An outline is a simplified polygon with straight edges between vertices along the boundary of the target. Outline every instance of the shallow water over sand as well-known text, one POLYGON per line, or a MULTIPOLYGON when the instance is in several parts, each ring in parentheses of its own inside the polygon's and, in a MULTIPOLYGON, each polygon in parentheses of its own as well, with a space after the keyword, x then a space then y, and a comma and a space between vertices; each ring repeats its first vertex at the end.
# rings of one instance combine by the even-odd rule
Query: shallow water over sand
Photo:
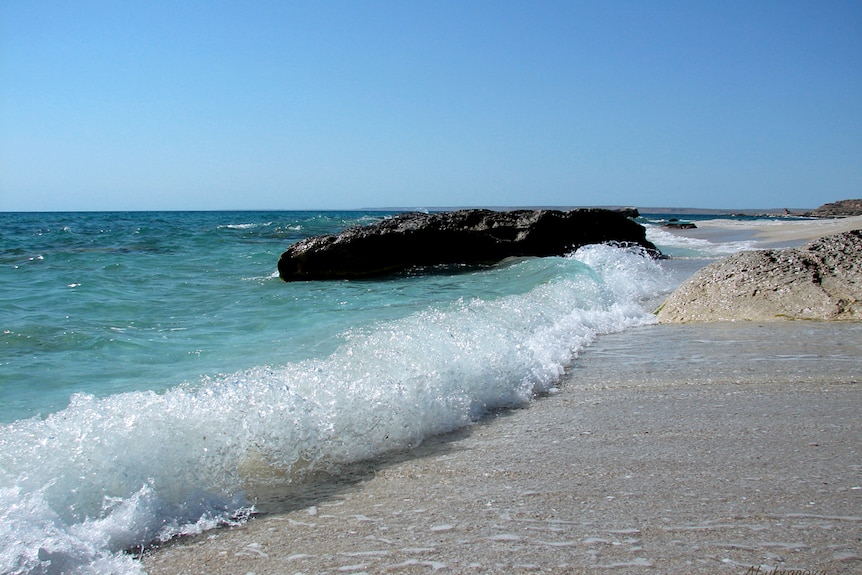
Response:
POLYGON ((468 429, 431 440, 414 451, 371 463, 284 512, 161 550, 144 561, 150 574, 204 571, 211 573, 349 572, 526 573, 639 572, 741 574, 755 568, 855 573, 862 559, 857 537, 862 523, 862 403, 860 399, 862 324, 790 322, 778 324, 672 325, 646 326, 600 337, 576 362, 558 393, 537 401, 528 409, 500 413, 468 429))
POLYGON ((569 371, 569 385, 575 388, 600 388, 608 386, 658 386, 715 383, 858 383, 862 377, 862 323, 797 321, 793 322, 740 322, 643 326, 623 333, 604 336, 585 352, 569 371))

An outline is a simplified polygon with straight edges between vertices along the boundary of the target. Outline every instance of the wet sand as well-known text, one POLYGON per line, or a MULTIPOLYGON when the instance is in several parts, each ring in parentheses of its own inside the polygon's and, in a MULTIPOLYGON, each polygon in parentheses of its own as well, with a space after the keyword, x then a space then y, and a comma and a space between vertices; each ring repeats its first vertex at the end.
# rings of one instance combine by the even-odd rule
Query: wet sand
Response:
POLYGON ((556 395, 537 399, 529 408, 501 413, 462 431, 427 441, 415 450, 351 468, 341 479, 287 499, 279 510, 235 528, 217 530, 171 544, 144 557, 144 566, 150 574, 493 573, 749 573, 798 569, 838 574, 862 571, 862 323, 797 322, 752 324, 654 325, 602 337, 575 362, 556 395))
POLYGON ((604 571, 670 573, 745 573, 750 567, 823 570, 831 574, 862 572, 862 356, 862 324, 790 323, 774 326, 652 326, 602 338, 577 361, 559 394, 537 400, 530 408, 503 413, 463 431, 427 442, 417 450, 355 468, 341 483, 321 487, 285 512, 261 517, 241 527, 214 531, 168 546, 145 559, 150 574, 403 573, 588 573, 604 571))

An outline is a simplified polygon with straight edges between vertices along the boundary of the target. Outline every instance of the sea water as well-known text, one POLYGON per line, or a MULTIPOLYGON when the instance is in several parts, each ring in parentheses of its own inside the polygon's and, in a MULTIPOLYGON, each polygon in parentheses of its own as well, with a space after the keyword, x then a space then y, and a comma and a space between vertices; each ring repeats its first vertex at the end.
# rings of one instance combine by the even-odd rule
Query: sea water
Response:
MULTIPOLYGON (((648 304, 677 286, 683 273, 648 257, 640 250, 602 245, 588 246, 561 257, 513 259, 482 268, 444 267, 414 271, 375 280, 283 283, 276 274, 279 253, 301 238, 379 221, 392 212, 30 213, 0 216, 0 573, 139 573, 133 552, 149 544, 241 520, 254 512, 256 503, 288 485, 312 481, 321 474, 337 474, 341 466, 418 445, 424 438, 471 424, 493 410, 526 406, 537 396, 555 392, 563 373, 596 337, 655 322, 648 304)), ((665 252, 696 263, 747 247, 689 240, 650 226, 650 236, 665 252)))

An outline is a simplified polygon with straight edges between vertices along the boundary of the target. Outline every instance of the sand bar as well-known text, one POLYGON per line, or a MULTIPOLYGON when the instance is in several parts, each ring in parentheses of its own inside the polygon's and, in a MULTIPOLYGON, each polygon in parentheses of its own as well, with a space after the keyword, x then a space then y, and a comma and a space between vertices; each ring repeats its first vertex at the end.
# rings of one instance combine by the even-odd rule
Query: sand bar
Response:
POLYGON ((862 572, 862 356, 862 324, 790 322, 776 325, 651 326, 601 338, 572 368, 560 393, 537 401, 529 408, 500 414, 461 432, 428 441, 417 450, 358 467, 338 484, 325 486, 277 512, 236 528, 216 530, 163 548, 144 559, 150 574, 422 573, 747 573, 750 568, 818 570, 833 574, 862 572))

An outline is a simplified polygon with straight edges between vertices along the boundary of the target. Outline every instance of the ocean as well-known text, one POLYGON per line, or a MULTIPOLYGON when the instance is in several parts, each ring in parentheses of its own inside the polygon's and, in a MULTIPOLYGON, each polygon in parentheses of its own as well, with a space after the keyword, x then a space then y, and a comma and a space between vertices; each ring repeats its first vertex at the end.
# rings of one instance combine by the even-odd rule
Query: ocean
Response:
POLYGON ((284 496, 286 486, 314 482, 353 463, 412 448, 427 438, 467 426, 500 409, 527 407, 536 398, 556 393, 562 376, 597 337, 655 323, 652 308, 693 270, 714 259, 754 245, 743 237, 715 243, 672 234, 657 225, 672 215, 644 214, 649 237, 671 259, 654 261, 637 250, 602 245, 588 246, 562 257, 513 259, 482 268, 442 267, 373 280, 283 283, 276 273, 277 258, 293 241, 381 220, 394 212, 368 211, 330 212, 0 213, 0 398, 0 573, 141 573, 135 554, 147 546, 244 520, 284 496))

